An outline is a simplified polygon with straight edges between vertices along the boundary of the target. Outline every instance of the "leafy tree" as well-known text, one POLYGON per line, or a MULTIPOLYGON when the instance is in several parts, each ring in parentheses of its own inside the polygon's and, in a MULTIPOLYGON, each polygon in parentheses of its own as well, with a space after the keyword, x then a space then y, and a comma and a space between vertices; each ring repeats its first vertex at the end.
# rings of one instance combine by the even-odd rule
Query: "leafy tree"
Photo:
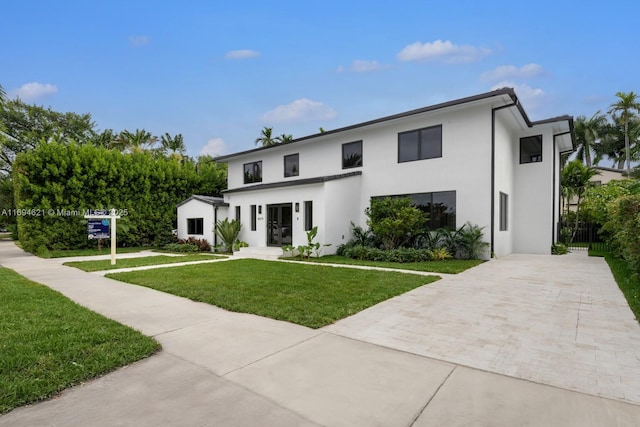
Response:
POLYGON ((582 164, 579 160, 573 160, 566 165, 562 171, 561 182, 563 189, 563 194, 567 197, 567 201, 574 197, 577 199, 576 206, 575 224, 572 238, 575 237, 578 228, 579 222, 578 220, 582 198, 586 190, 591 184, 590 179, 599 173, 599 172, 582 164))
POLYGON ((0 121, 4 127, 5 136, 0 147, 0 171, 11 173, 13 162, 17 154, 32 149, 41 143, 55 140, 61 142, 74 141, 80 144, 90 142, 94 134, 94 124, 90 114, 61 113, 39 106, 27 104, 18 99, 6 101, 0 111, 0 121))
POLYGON ((264 147, 274 145, 278 142, 276 140, 273 136, 273 128, 265 126, 261 131, 260 135, 255 141, 255 145, 261 145, 264 147))
POLYGON ((198 157, 195 166, 196 171, 199 179, 199 183, 197 187, 194 191, 195 194, 205 195, 218 197, 222 196, 221 191, 227 188, 227 164, 215 162, 211 156, 202 155, 198 157))
POLYGON ((631 121, 637 117, 634 113, 640 112, 640 101, 635 93, 633 91, 628 93, 621 92, 615 93, 619 100, 610 106, 609 113, 615 116, 615 113, 619 113, 619 119, 624 128, 625 152, 625 156, 627 164, 627 172, 631 173, 631 168, 630 164, 631 160, 631 154, 629 130, 629 125, 631 121))
POLYGON ((624 180, 614 180, 600 186, 595 186, 587 188, 584 194, 581 208, 584 215, 591 221, 601 224, 605 224, 610 216, 609 209, 617 199, 629 195, 636 194, 640 194, 640 181, 636 179, 626 179, 624 180))
POLYGON ((368 218, 367 224, 375 235, 381 239, 384 246, 388 251, 404 245, 417 235, 424 231, 427 218, 426 214, 411 204, 411 199, 407 198, 392 198, 388 197, 383 199, 372 199, 370 207, 365 212, 368 218))
POLYGON ((577 158, 585 163, 587 167, 592 167, 592 160, 591 155, 596 143, 600 138, 600 135, 605 128, 607 118, 598 111, 592 117, 588 119, 584 116, 578 116, 574 124, 574 128, 578 149, 577 154, 577 158))

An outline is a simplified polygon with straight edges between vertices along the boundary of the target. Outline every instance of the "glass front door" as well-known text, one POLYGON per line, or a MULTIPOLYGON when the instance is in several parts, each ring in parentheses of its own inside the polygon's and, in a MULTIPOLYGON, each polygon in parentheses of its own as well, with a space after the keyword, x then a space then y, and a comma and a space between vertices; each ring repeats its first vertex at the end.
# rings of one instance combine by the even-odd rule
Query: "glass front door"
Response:
POLYGON ((292 245, 292 204, 279 204, 277 205, 268 205, 267 210, 267 242, 268 246, 277 246, 292 245))

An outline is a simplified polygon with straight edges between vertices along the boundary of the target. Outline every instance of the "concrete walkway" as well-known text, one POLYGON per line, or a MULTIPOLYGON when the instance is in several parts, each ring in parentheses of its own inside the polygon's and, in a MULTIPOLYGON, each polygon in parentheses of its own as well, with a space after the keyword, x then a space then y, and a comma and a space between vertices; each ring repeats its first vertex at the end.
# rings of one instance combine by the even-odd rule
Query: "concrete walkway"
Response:
MULTIPOLYGON (((337 335, 328 328, 318 330, 250 315, 234 313, 141 287, 125 284, 25 254, 10 242, 0 242, 0 264, 59 291, 83 305, 155 337, 164 347, 159 354, 88 383, 71 389, 48 401, 15 410, 0 417, 0 426, 105 426, 109 425, 144 426, 166 425, 171 426, 307 426, 319 425, 338 426, 502 426, 525 425, 600 426, 605 425, 636 426, 640 417, 640 406, 625 402, 517 379, 415 354, 337 335)), ((482 274, 499 276, 503 264, 511 262, 509 257, 482 265, 482 274)), ((367 328, 371 334, 383 336, 388 327, 372 321, 367 328)), ((358 315, 338 323, 346 336, 347 322, 355 321, 358 315)), ((447 284, 456 277, 435 282, 443 293, 447 284)), ((607 310, 593 298, 591 307, 594 311, 607 310)), ((442 312, 453 310, 436 298, 442 312)), ((369 309, 397 303, 403 296, 369 309)), ((571 269, 575 258, 565 258, 571 269)), ((542 270, 536 280, 547 276, 542 270)), ((497 328, 495 334, 507 333, 497 328)))

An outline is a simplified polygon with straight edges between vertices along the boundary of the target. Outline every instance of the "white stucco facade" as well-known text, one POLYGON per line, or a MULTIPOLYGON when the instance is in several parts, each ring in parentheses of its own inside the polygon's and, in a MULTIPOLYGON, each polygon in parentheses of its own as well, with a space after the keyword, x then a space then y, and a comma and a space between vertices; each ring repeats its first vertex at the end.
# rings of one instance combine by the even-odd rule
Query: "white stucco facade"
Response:
POLYGON ((178 238, 183 239, 187 239, 191 237, 198 239, 206 239, 212 247, 216 245, 216 237, 214 231, 216 220, 226 218, 228 214, 226 204, 222 198, 218 198, 206 196, 195 195, 177 205, 177 230, 178 238), (188 226, 192 220, 192 229, 188 226), (201 221, 201 226, 197 223, 201 221))
MULTIPOLYGON (((228 189, 223 193, 230 217, 234 217, 238 206, 243 227, 240 238, 251 246, 300 245, 306 243, 305 228, 318 226, 317 242, 330 245, 323 253, 330 253, 351 238, 351 223, 367 228, 365 211, 373 197, 412 195, 445 213, 439 221, 456 221, 448 225, 458 228, 467 222, 484 227, 485 241, 491 242, 494 255, 501 256, 516 252, 529 253, 549 253, 557 224, 559 152, 572 150, 572 118, 567 116, 539 122, 530 122, 511 88, 496 91, 400 114, 295 140, 289 143, 256 149, 221 157, 216 160, 228 162, 228 189), (402 145, 402 156, 399 139, 409 133, 411 137, 425 130, 441 128, 441 152, 428 158, 406 160, 407 145, 402 145), (535 162, 521 163, 521 137, 541 138, 541 157, 536 152, 535 162), (343 144, 361 141, 361 163, 352 168, 343 165, 343 144), (297 176, 285 177, 285 156, 298 154, 297 176), (261 181, 245 177, 245 165, 261 172, 261 181), (501 193, 507 196, 507 210, 501 209, 501 193), (507 214, 506 228, 500 225, 501 215, 507 214), (310 205, 312 209, 311 218, 306 211, 310 205), (280 224, 280 215, 287 218, 280 224), (274 239, 273 228, 279 237, 274 239)), ((438 212, 431 217, 441 218, 438 212)))

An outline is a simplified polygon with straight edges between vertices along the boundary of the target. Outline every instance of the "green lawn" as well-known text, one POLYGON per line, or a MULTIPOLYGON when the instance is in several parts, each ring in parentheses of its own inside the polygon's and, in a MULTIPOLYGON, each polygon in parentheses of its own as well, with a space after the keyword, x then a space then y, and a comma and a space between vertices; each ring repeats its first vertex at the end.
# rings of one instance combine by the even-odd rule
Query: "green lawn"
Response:
POLYGON ((195 265, 158 270, 150 270, 108 274, 107 277, 147 287, 218 306, 231 311, 249 313, 286 321, 314 328, 319 328, 356 313, 377 303, 439 279, 434 276, 422 276, 403 273, 351 269, 318 265, 310 265, 243 259, 226 262, 195 265))
POLYGON ((158 343, 134 330, 99 315, 74 303, 59 293, 39 284, 30 281, 11 270, 0 267, 0 413, 6 412, 15 407, 47 398, 62 390, 146 357, 159 349, 158 343))
POLYGON ((163 255, 133 258, 126 258, 117 260, 115 265, 111 265, 111 260, 87 261, 77 261, 64 263, 64 265, 74 267, 89 272, 141 266, 168 264, 183 262, 208 260, 224 257, 208 254, 188 254, 190 255, 170 256, 163 255))
MULTIPOLYGON (((71 257, 82 256, 105 255, 111 255, 110 247, 106 246, 100 250, 96 249, 98 248, 92 249, 64 250, 50 250, 47 258, 56 258, 71 257)), ((145 250, 150 250, 155 249, 152 247, 120 247, 116 248, 116 254, 132 253, 139 252, 145 250)))
POLYGON ((435 261, 404 263, 384 262, 376 261, 358 260, 342 256, 334 255, 329 255, 320 257, 314 257, 302 260, 299 258, 287 258, 285 259, 296 261, 304 261, 322 263, 326 263, 370 266, 427 272, 456 274, 478 265, 485 261, 479 260, 464 260, 452 259, 440 261, 435 261))

